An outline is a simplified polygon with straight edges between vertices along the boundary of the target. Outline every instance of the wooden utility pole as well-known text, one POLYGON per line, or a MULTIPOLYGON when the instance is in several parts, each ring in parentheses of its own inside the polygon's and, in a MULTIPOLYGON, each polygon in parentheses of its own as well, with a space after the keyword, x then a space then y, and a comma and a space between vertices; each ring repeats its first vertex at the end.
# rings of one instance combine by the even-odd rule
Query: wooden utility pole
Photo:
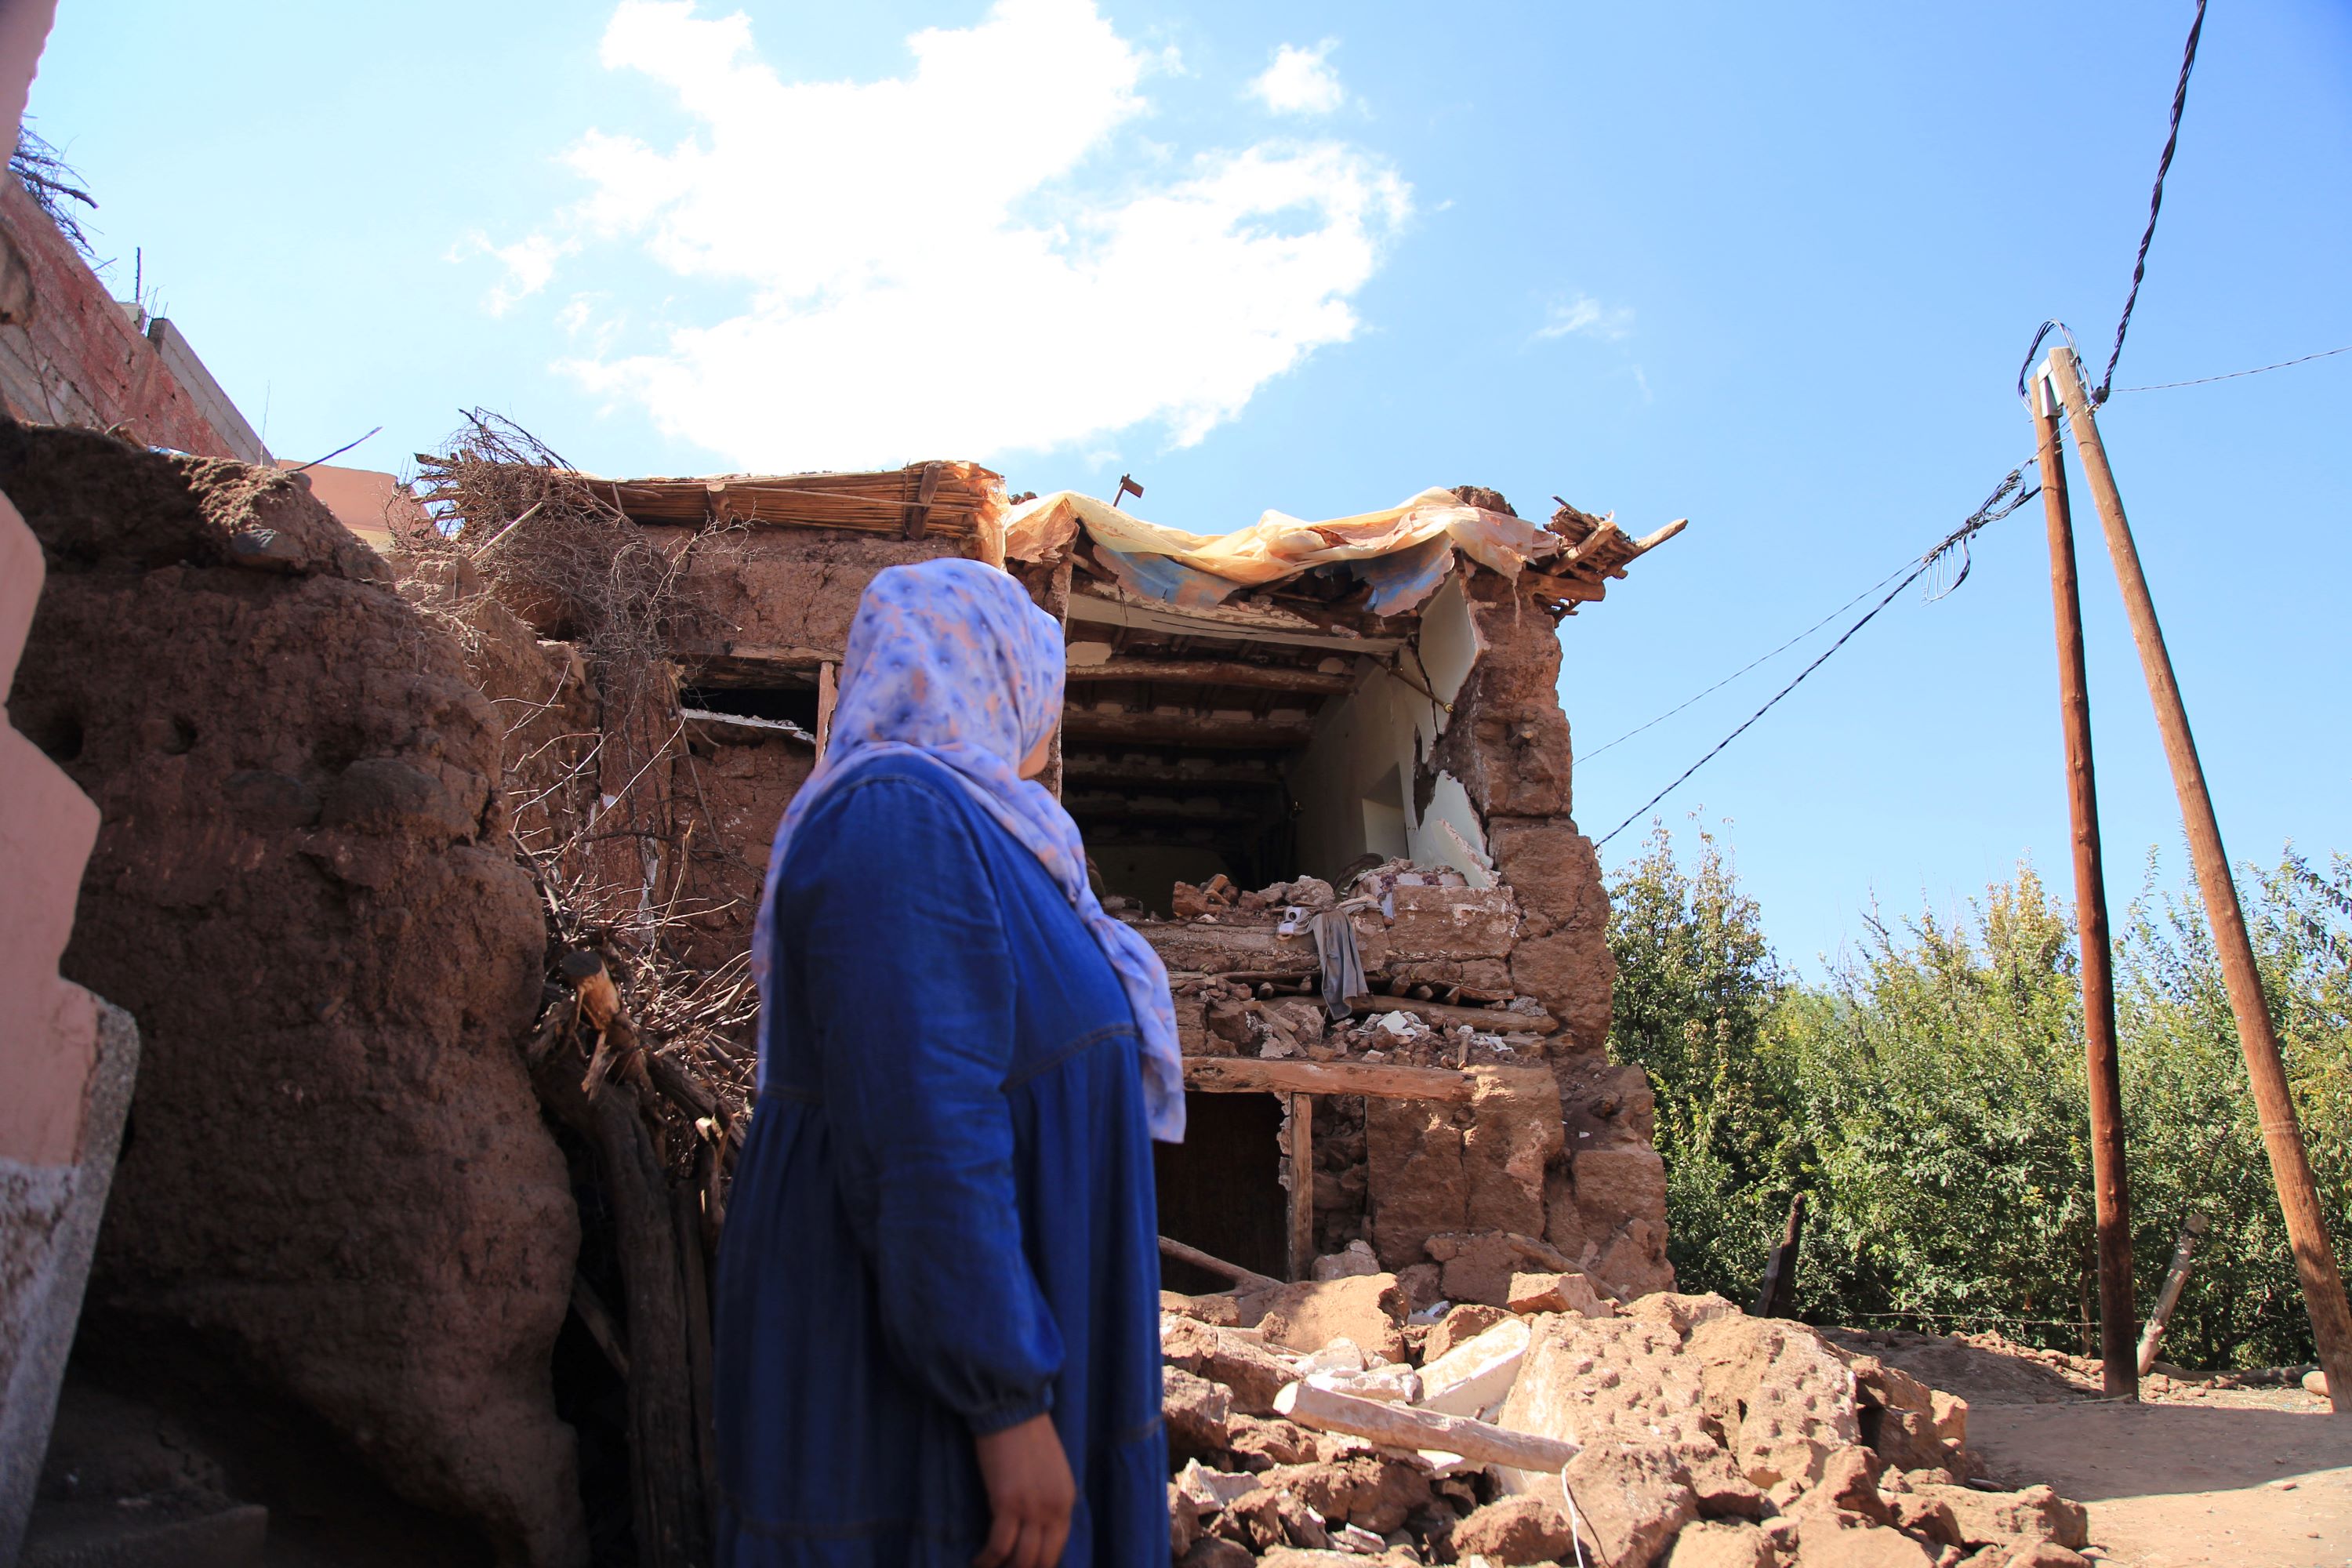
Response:
POLYGON ((2060 346, 2046 362, 2067 409, 2130 620, 2175 784, 2198 881, 2243 1051, 2270 1163, 2334 1410, 2352 1415, 2352 1318, 2256 968, 2255 960, 2180 693, 2135 544, 2073 352, 2060 346))
POLYGON ((2137 1399, 2138 1394, 2131 1229, 2118 1054, 2115 1024, 2109 925, 2105 900, 2077 572, 2056 393, 2045 376, 2033 382, 2033 413, 2048 538, 2062 724, 2064 742, 2085 1039, 2104 1391, 2111 1398, 2137 1399))

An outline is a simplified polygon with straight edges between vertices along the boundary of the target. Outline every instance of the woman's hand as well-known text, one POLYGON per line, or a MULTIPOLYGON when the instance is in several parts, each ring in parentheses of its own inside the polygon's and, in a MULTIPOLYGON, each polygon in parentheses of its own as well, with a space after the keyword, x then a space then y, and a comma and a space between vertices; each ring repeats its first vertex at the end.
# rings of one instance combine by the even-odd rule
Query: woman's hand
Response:
POLYGON ((978 1461, 992 1508, 992 1524, 987 1542, 973 1561, 973 1568, 1055 1568, 1067 1542, 1076 1487, 1059 1436, 1048 1415, 1041 1415, 1005 1429, 975 1438, 978 1461))

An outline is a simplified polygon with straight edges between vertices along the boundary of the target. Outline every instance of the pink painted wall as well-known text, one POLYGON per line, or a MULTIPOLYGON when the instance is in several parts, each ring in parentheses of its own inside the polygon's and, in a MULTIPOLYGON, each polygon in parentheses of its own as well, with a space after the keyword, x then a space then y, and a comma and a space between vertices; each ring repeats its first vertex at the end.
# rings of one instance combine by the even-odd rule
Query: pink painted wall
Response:
MULTIPOLYGON (((87 1091, 96 1049, 96 1006, 88 993, 58 977, 58 963, 70 933, 80 879, 100 823, 96 806, 11 725, 0 725, 0 1158, 37 1166, 71 1164, 82 1155, 87 1091)), ((45 575, 39 547, 13 505, 0 497, 0 697, 10 688, 45 575)), ((0 0, 0 112, 11 127, 21 119, 29 85, 54 15, 54 0, 0 0)), ((0 180, 22 202, 28 202, 13 180, 0 180)))
MULTIPOLYGON (((0 1157, 36 1166, 71 1163, 79 1158, 86 1084, 95 1058, 96 1016, 89 994, 58 977, 58 963, 71 930, 81 875, 98 830, 99 810, 29 742, 12 727, 0 727, 0 887, 9 890, 0 901, 0 1157)), ((45 574, 39 546, 13 506, 0 497, 0 692, 12 681, 45 574)))
MULTIPOLYGON (((394 544, 394 522, 407 530, 430 527, 429 518, 417 501, 391 473, 318 464, 302 469, 313 495, 350 531, 381 553, 388 553, 394 544)), ((297 464, 281 459, 280 468, 294 468, 297 464)))

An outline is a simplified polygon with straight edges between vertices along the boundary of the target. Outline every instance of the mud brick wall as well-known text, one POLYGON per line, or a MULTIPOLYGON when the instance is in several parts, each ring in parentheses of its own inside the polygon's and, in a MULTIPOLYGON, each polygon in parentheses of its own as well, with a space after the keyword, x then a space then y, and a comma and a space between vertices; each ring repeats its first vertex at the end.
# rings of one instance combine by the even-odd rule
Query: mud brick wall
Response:
MULTIPOLYGON (((938 535, 918 541, 828 529, 751 526, 719 537, 718 548, 700 548, 680 584, 681 596, 694 607, 699 623, 673 651, 689 667, 696 657, 778 658, 795 650, 839 658, 859 600, 873 576, 888 566, 965 554, 970 542, 938 535)), ((685 529, 647 527, 646 533, 667 551, 681 549, 689 535, 685 529)))
POLYGON ((132 1348, 156 1336, 190 1336, 240 1384, 310 1408, 411 1501, 474 1521, 507 1562, 572 1565, 587 1558, 572 1431, 556 1418, 548 1363, 568 1305, 579 1227, 562 1156, 544 1126, 518 1048, 539 1002, 545 923, 532 886, 509 849, 498 788, 504 726, 470 678, 457 637, 393 590, 390 570, 288 476, 232 462, 155 454, 99 434, 0 425, 0 481, 40 541, 49 575, 9 702, 11 714, 99 806, 101 819, 63 971, 132 1012, 142 1041, 132 1122, 101 1233, 83 1331, 132 1348))
POLYGON ((1522 922, 1509 962, 1515 988, 1539 999, 1562 1026, 1545 1048, 1560 1091, 1568 1137, 1550 1177, 1546 1234, 1555 1247, 1631 1294, 1670 1288, 1674 1278, 1664 1254, 1664 1171, 1652 1145, 1652 1097, 1640 1068, 1610 1066, 1604 1054, 1616 968, 1607 944, 1608 901, 1595 849, 1572 819, 1572 739, 1557 695, 1562 648, 1551 619, 1500 575, 1479 571, 1465 584, 1484 652, 1455 700, 1454 714, 1428 764, 1461 779, 1482 818, 1497 873, 1517 897, 1522 922))
POLYGON ((688 867, 680 902, 688 928, 680 939, 681 956, 697 966, 712 967, 748 948, 775 828, 788 805, 814 767, 814 749, 787 738, 751 745, 712 741, 690 733, 688 751, 677 765, 680 795, 697 823, 706 825, 689 844, 688 867))

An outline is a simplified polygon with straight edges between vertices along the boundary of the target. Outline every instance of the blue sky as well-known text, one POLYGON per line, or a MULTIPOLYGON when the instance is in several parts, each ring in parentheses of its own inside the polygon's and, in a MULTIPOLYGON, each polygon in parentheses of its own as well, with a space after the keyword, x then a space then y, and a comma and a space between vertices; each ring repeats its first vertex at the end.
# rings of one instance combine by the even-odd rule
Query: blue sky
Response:
MULTIPOLYGON (((1132 470, 1154 521, 1218 531, 1274 508, 1317 517, 1390 503, 1428 484, 1490 483, 1535 513, 1556 493, 1642 531, 1685 515, 1691 528, 1564 627, 1563 704, 1589 752, 1807 626, 1949 530, 2032 446, 2011 384, 2032 325, 2054 313, 2103 361, 2140 227, 2190 5, 1186 5, 1048 0, 950 5, 103 5, 64 0, 30 107, 102 203, 92 227, 124 293, 136 246, 149 289, 280 455, 312 458, 383 424, 347 461, 397 469, 478 404, 509 413, 583 467, 615 474, 981 458, 1022 489, 1108 489, 1132 470)), ((1803 965, 1853 941, 1865 908, 1952 910, 2026 857, 2063 880, 2066 838, 2039 505, 1981 535, 1968 584, 1937 604, 1909 595, 1663 808, 1719 826, 1783 955, 1803 965)), ((2352 355, 2211 386, 2117 396, 2104 421, 2235 857, 2352 848, 2343 595, 2352 579, 2352 355)), ((2207 375, 2352 342, 2352 12, 2330 0, 2214 7, 2120 387, 2207 375)), ((2178 818, 2134 656, 2084 506, 2086 618, 2113 900, 2130 898, 2150 847, 2179 876, 2178 818)), ((1577 771, 1579 821, 1604 832, 1770 694, 1834 629, 1577 771)))

